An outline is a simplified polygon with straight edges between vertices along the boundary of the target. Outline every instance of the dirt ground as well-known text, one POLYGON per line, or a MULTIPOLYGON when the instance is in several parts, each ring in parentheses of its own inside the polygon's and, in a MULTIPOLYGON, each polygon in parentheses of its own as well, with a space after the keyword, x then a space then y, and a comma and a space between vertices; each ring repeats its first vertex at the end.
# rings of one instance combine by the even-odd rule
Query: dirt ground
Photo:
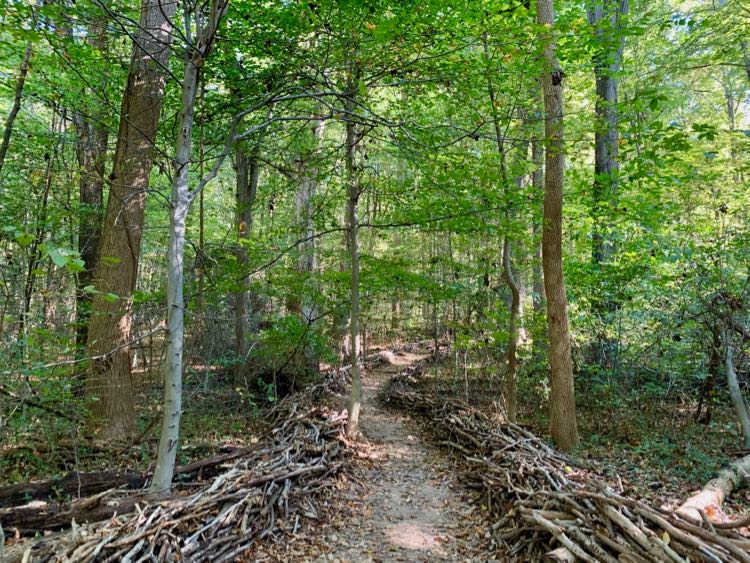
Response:
POLYGON ((286 544, 286 552, 268 556, 266 560, 281 559, 301 561, 361 562, 400 561, 484 561, 485 527, 478 509, 458 480, 450 461, 432 446, 420 439, 417 425, 408 418, 383 408, 376 400, 377 389, 396 373, 426 356, 418 353, 389 354, 387 363, 363 374, 363 406, 360 423, 367 442, 357 446, 359 460, 353 474, 331 502, 326 512, 333 515, 328 521, 308 530, 295 541, 286 544))

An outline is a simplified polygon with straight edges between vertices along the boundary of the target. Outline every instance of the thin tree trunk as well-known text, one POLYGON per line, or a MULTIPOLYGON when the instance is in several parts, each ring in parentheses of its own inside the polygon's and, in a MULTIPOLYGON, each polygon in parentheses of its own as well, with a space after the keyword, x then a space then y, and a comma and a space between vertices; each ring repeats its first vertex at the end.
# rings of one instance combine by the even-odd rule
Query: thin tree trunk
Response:
POLYGON ((135 433, 135 418, 133 388, 131 379, 129 342, 131 337, 132 311, 131 297, 136 285, 146 196, 153 159, 154 145, 165 86, 165 67, 168 61, 171 36, 170 23, 175 14, 176 3, 163 0, 143 0, 139 28, 133 49, 128 80, 123 97, 117 143, 103 228, 95 284, 98 291, 93 302, 88 338, 87 355, 95 358, 87 385, 91 411, 96 418, 103 420, 102 436, 116 440, 126 440, 135 433))
MULTIPOLYGON (((615 251, 615 243, 609 218, 616 203, 619 181, 618 145, 619 141, 618 122, 619 118, 618 101, 618 74, 621 70, 624 45, 624 35, 622 31, 622 20, 628 11, 628 0, 589 0, 587 8, 589 22, 595 28, 598 44, 594 60, 596 90, 595 161, 592 191, 593 206, 592 262, 597 266, 610 261, 615 251)), ((596 360, 599 365, 611 367, 616 373, 617 367, 617 342, 607 335, 612 315, 617 309, 617 302, 607 295, 594 300, 594 312, 602 319, 604 326, 596 344, 596 360)))
POLYGON ((544 279, 550 342, 549 357, 551 373, 550 424, 552 437, 556 446, 563 451, 568 451, 579 443, 576 418, 574 383, 572 365, 570 336, 562 257, 562 239, 564 168, 562 73, 556 53, 556 44, 554 36, 554 9, 552 0, 537 0, 537 21, 544 29, 542 35, 545 69, 542 74, 545 108, 545 136, 546 140, 544 218, 542 247, 544 279))
POLYGON ((199 70, 193 59, 185 63, 185 74, 182 86, 182 109, 175 153, 175 174, 172 187, 170 222, 170 237, 168 253, 167 306, 167 343, 164 382, 164 414, 155 470, 151 488, 152 492, 164 492, 170 489, 179 438, 179 429, 182 407, 182 379, 184 344, 184 253, 187 215, 192 201, 188 183, 194 111, 199 70))
MULTIPOLYGON (((360 439, 359 419, 362 397, 361 375, 359 362, 360 350, 359 272, 358 205, 360 191, 357 171, 355 165, 355 155, 358 141, 355 123, 349 119, 346 124, 346 164, 348 185, 347 190, 347 224, 350 258, 351 275, 350 294, 351 304, 349 322, 349 335, 350 341, 349 358, 351 366, 352 385, 348 411, 348 419, 346 429, 347 436, 351 439, 360 439)), ((347 110, 350 117, 355 108, 354 101, 357 85, 355 80, 350 80, 348 87, 347 110)))
MULTIPOLYGON (((252 228, 253 218, 253 211, 259 180, 260 169, 256 147, 250 155, 239 145, 236 150, 235 168, 236 172, 236 203, 237 207, 236 218, 238 237, 238 243, 237 255, 240 271, 245 272, 248 266, 248 253, 244 241, 249 240, 252 228)), ((235 381, 240 384, 245 373, 245 361, 250 349, 248 337, 250 323, 249 318, 250 312, 249 277, 244 275, 240 282, 240 288, 235 295, 235 351, 238 362, 235 371, 235 381)))
POLYGON ((544 320, 545 303, 544 282, 542 268, 542 249, 541 240, 542 223, 541 202, 544 196, 544 176, 543 167, 544 149, 542 141, 535 133, 532 139, 532 157, 534 168, 531 176, 533 197, 535 202, 533 211, 532 230, 532 241, 534 252, 532 275, 533 276, 532 285, 533 291, 532 304, 534 312, 533 354, 535 361, 547 355, 547 335, 545 330, 540 330, 544 320))
MULTIPOLYGON (((511 236, 507 233, 512 227, 511 223, 514 218, 512 198, 509 193, 510 189, 506 160, 504 138, 498 113, 496 95, 491 75, 488 69, 487 85, 496 143, 500 161, 500 174, 506 209, 505 217, 506 223, 505 229, 506 233, 503 240, 502 263, 503 276, 511 292, 511 300, 509 305, 508 342, 506 354, 506 370, 504 388, 506 413, 509 421, 515 423, 517 418, 517 377, 518 369, 517 354, 518 342, 520 334, 519 323, 521 302, 519 285, 514 275, 512 265, 512 245, 511 236)), ((485 62, 489 65, 491 60, 486 33, 483 38, 485 62)), ((520 188, 520 179, 517 186, 520 188)))
POLYGON ((14 122, 21 108, 21 104, 25 82, 27 77, 32 50, 32 44, 30 41, 26 46, 21 64, 19 70, 19 75, 16 84, 13 104, 10 112, 5 122, 2 139, 0 146, 0 172, 2 171, 7 153, 13 129, 14 122))
POLYGON ((628 0, 589 0, 587 8, 589 22, 594 27, 599 44, 594 60, 596 91, 595 163, 593 189, 594 211, 594 231, 592 237, 592 261, 597 264, 608 261, 614 250, 614 242, 611 234, 603 233, 603 215, 607 214, 616 197, 619 181, 618 140, 618 74, 621 68, 624 45, 624 36, 622 32, 622 17, 628 13, 628 0))
POLYGON ((726 327, 722 327, 722 337, 724 348, 724 356, 727 381, 730 396, 740 427, 743 438, 743 447, 750 451, 750 413, 748 410, 748 406, 742 394, 739 384, 734 363, 734 351, 730 336, 730 332, 726 327))
POLYGON ((509 422, 515 423, 517 418, 517 376, 518 372, 517 351, 519 336, 519 330, 518 321, 520 317, 520 293, 518 285, 514 276, 511 261, 511 244, 510 239, 506 234, 503 245, 503 275, 511 291, 511 300, 508 327, 508 344, 506 357, 507 361, 507 370, 505 384, 505 404, 509 422))
MULTIPOLYGON (((179 440, 182 409, 182 394, 184 339, 184 254, 187 216, 193 203, 205 185, 206 178, 201 178, 201 183, 194 192, 190 190, 188 173, 190 167, 195 107, 200 71, 213 46, 218 25, 226 9, 226 3, 214 0, 211 6, 212 11, 206 27, 196 41, 197 45, 191 48, 190 57, 185 61, 182 85, 182 104, 175 150, 175 172, 172 185, 167 290, 167 344, 164 374, 164 395, 162 424, 153 479, 150 488, 151 493, 164 493, 171 489, 179 440)), ((190 42, 190 17, 185 15, 188 42, 190 42)), ((214 166, 220 166, 227 153, 223 154, 214 166)))
POLYGON ((26 360, 28 329, 31 313, 31 305, 35 290, 36 270, 40 267, 42 259, 42 245, 46 234, 49 198, 54 176, 54 164, 57 159, 57 154, 60 149, 58 142, 61 136, 64 118, 57 115, 57 108, 53 108, 53 115, 51 127, 51 132, 55 140, 54 155, 47 154, 46 158, 47 162, 39 207, 34 221, 35 225, 35 231, 33 240, 29 248, 29 258, 24 283, 22 309, 19 319, 18 339, 21 344, 21 360, 26 360))
MULTIPOLYGON (((321 154, 325 125, 325 121, 318 115, 314 115, 312 121, 312 130, 315 141, 315 147, 312 153, 313 164, 303 161, 302 176, 296 199, 297 220, 303 241, 300 245, 297 268, 299 274, 305 278, 310 278, 317 269, 317 246, 315 240, 315 228, 313 208, 313 203, 316 193, 319 170, 317 161, 321 154)), ((308 291, 303 291, 299 306, 301 321, 305 324, 307 333, 312 332, 317 312, 316 306, 308 291)), ((303 352, 304 358, 304 373, 306 377, 318 376, 319 370, 319 359, 316 353, 312 338, 307 338, 305 344, 303 352)))

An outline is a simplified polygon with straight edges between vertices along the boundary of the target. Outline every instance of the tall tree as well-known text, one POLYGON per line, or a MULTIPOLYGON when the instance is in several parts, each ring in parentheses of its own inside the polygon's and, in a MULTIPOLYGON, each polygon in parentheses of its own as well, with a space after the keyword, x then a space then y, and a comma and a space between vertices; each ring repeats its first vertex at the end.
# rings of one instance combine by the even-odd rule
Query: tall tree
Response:
POLYGON ((484 55, 485 61, 488 65, 487 88, 494 131, 494 138, 498 152, 500 167, 500 180, 502 184, 502 190, 505 201, 505 233, 502 246, 502 269, 503 277, 511 292, 511 297, 509 305, 508 340, 506 355, 506 369, 504 389, 504 398, 507 415, 509 420, 515 423, 517 415, 517 377, 518 373, 517 350, 520 333, 519 326, 521 310, 521 297, 519 284, 513 270, 512 255, 513 241, 509 232, 512 227, 511 223, 514 219, 512 198, 510 194, 511 186, 508 175, 507 157, 505 143, 505 136, 497 109, 499 102, 489 66, 491 60, 489 46, 486 33, 483 38, 484 55))
POLYGON ((248 339, 250 309, 249 304, 250 299, 248 287, 249 281, 248 276, 244 274, 248 265, 248 254, 246 244, 250 237, 253 221, 253 209, 257 193, 260 171, 260 165, 258 157, 259 149, 257 145, 249 151, 239 143, 235 152, 236 195, 236 224, 238 240, 237 258, 239 268, 244 273, 239 282, 240 286, 235 294, 235 352, 238 361, 235 371, 235 378, 239 382, 245 373, 245 363, 250 347, 248 339))
POLYGON ((589 22, 594 28, 596 39, 595 54, 593 59, 596 88, 595 115, 596 119, 594 128, 595 140, 595 159, 593 189, 594 232, 592 238, 592 260, 597 264, 608 261, 614 249, 612 235, 603 232, 607 227, 601 223, 617 193, 620 165, 618 159, 619 134, 618 129, 618 87, 625 41, 623 30, 623 18, 628 12, 628 0, 588 0, 587 9, 589 22))
MULTIPOLYGON (((319 164, 325 127, 325 120, 321 117, 322 111, 317 111, 312 117, 311 122, 314 145, 308 156, 301 158, 300 169, 300 183, 296 196, 296 218, 302 241, 300 245, 297 267, 298 273, 306 279, 310 278, 314 273, 317 267, 317 247, 315 239, 315 227, 313 206, 317 188, 319 172, 319 164)), ((308 333, 313 329, 313 324, 317 316, 317 308, 310 291, 303 291, 299 307, 299 313, 308 333)), ((316 375, 319 371, 319 361, 311 338, 306 338, 303 354, 304 358, 304 371, 306 375, 316 375)))
MULTIPOLYGON (((625 41, 623 30, 623 19, 628 13, 628 0, 589 0, 587 7, 589 23, 593 26, 596 38, 595 53, 593 61, 596 87, 595 114, 596 119, 594 128, 595 144, 594 180, 592 188, 593 210, 592 261, 596 267, 610 261, 615 249, 611 223, 607 219, 615 206, 619 183, 620 165, 618 157, 619 131, 618 87, 625 41)), ((618 345, 606 335, 606 328, 599 337, 595 347, 598 365, 616 368, 618 345)), ((610 324, 610 318, 617 308, 617 302, 610 297, 604 296, 594 301, 595 312, 604 322, 605 327, 610 324)))
POLYGON ((571 344, 563 269, 562 250, 563 194, 564 183, 563 98, 562 84, 564 76, 556 52, 556 42, 554 34, 555 14, 552 0, 537 0, 537 20, 542 27, 541 38, 544 50, 544 69, 542 73, 545 113, 545 191, 543 209, 543 233, 542 238, 543 270, 549 332, 549 359, 551 374, 550 419, 551 433, 556 446, 566 452, 580 443, 577 428, 571 350, 571 344))
MULTIPOLYGON (((185 305, 183 292, 184 280, 184 257, 187 217, 193 203, 209 181, 215 177, 228 152, 226 148, 208 174, 200 179, 194 189, 190 189, 189 178, 196 99, 201 70, 214 45, 219 25, 225 13, 228 0, 211 0, 208 14, 203 14, 197 5, 191 14, 190 7, 186 6, 184 35, 187 45, 187 53, 181 87, 182 101, 175 151, 174 165, 175 171, 172 184, 167 276, 167 345, 164 372, 164 404, 162 424, 151 490, 154 494, 170 491, 179 440, 182 409, 182 395, 185 305), (193 29, 197 30, 197 36, 193 39, 193 29)), ((229 133, 230 143, 234 133, 233 125, 229 133)))
MULTIPOLYGON (((76 300, 76 344, 80 347, 85 347, 88 335, 88 322, 93 295, 86 288, 92 284, 97 263, 102 226, 102 210, 107 152, 108 132, 105 122, 105 109, 100 102, 94 102, 92 111, 74 111, 73 120, 77 132, 76 153, 79 166, 79 208, 78 251, 84 263, 84 269, 78 273, 76 300)), ((99 16, 88 26, 89 42, 99 54, 103 54, 107 47, 106 22, 99 16)), ((86 94, 94 95, 89 89, 83 89, 86 94)))
POLYGON ((351 71, 347 86, 345 108, 348 118, 346 122, 346 150, 347 192, 346 223, 350 266, 350 294, 351 304, 349 312, 349 357, 351 368, 352 384, 349 405, 346 433, 349 438, 360 439, 359 417, 362 403, 362 392, 360 362, 360 268, 358 206, 360 194, 359 172, 355 161, 359 135, 356 126, 356 97, 359 87, 359 72, 358 61, 356 70, 351 71))
POLYGON ((130 369, 130 348, 132 313, 132 295, 136 285, 146 196, 154 154, 154 144, 162 105, 171 37, 171 23, 176 11, 176 2, 164 0, 143 0, 139 26, 134 38, 129 73, 123 97, 112 173, 109 177, 109 193, 100 246, 98 264, 94 278, 98 292, 94 298, 88 336, 87 354, 92 360, 91 373, 86 385, 92 413, 103 421, 103 435, 112 439, 128 439, 135 431, 134 400, 130 369))

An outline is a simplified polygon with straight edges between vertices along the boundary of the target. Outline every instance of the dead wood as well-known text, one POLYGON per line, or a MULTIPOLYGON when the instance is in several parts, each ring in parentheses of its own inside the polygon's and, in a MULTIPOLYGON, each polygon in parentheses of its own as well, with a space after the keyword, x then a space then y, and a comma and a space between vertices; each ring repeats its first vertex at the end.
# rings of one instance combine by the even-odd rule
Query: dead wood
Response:
MULTIPOLYGON (((133 472, 122 473, 111 471, 100 471, 88 473, 71 472, 63 477, 43 482, 21 483, 0 488, 0 507, 9 507, 22 505, 34 500, 51 498, 63 495, 88 496, 113 488, 124 487, 130 489, 136 489, 142 487, 147 479, 147 475, 133 472)), ((1 523, 6 524, 4 518, 1 523)))
MULTIPOLYGON (((0 508, 20 506, 36 500, 58 500, 64 497, 73 497, 80 498, 96 494, 109 489, 119 488, 134 490, 142 488, 150 478, 150 472, 141 473, 133 472, 100 471, 96 472, 71 472, 61 478, 40 482, 21 483, 0 488, 0 508)), ((252 448, 234 448, 225 453, 192 462, 176 468, 175 475, 183 477, 199 473, 203 479, 213 476, 222 471, 220 465, 243 456, 250 452, 252 448)), ((5 525, 9 522, 0 510, 0 524, 5 525)))
POLYGON ((728 526, 711 526, 665 509, 650 506, 638 500, 619 495, 609 488, 599 476, 575 465, 572 461, 529 432, 514 424, 493 419, 460 401, 438 397, 424 390, 420 383, 421 363, 392 379, 383 390, 380 398, 384 403, 408 412, 425 420, 440 444, 453 450, 460 460, 466 485, 481 491, 494 521, 490 531, 500 558, 511 555, 521 560, 575 561, 675 561, 750 562, 750 540, 728 526))
POLYGON ((695 494, 691 496, 677 509, 677 513, 684 517, 700 522, 706 517, 710 520, 713 515, 721 513, 720 508, 724 501, 732 492, 744 482, 750 481, 750 454, 734 461, 723 468, 695 494))
MULTIPOLYGON (((334 484, 333 477, 345 463, 344 447, 340 440, 346 417, 340 413, 312 406, 321 395, 333 392, 346 376, 337 370, 306 391, 279 402, 273 413, 276 424, 266 440, 246 450, 224 454, 213 459, 212 470, 221 468, 221 472, 192 492, 167 499, 157 499, 136 495, 119 499, 115 507, 111 493, 106 492, 93 499, 83 499, 66 508, 49 505, 36 518, 37 529, 44 529, 51 521, 84 522, 106 518, 107 523, 76 525, 67 533, 35 543, 24 552, 33 561, 108 561, 124 560, 234 561, 261 540, 282 538, 296 532, 302 518, 316 518, 315 497, 334 484)), ((205 462, 196 462, 180 469, 193 472, 207 469, 205 462)))

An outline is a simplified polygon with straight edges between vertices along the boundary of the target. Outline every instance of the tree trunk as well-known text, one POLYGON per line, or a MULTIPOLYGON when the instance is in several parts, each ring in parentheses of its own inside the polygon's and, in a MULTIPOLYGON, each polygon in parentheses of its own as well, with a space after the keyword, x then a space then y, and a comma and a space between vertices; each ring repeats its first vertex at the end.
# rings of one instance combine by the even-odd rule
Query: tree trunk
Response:
MULTIPOLYGON (((213 2, 211 15, 205 28, 196 40, 197 45, 190 48, 189 57, 185 62, 182 86, 182 104, 175 150, 175 172, 172 185, 168 261, 167 296, 167 343, 164 373, 164 396, 162 424, 153 479, 150 488, 150 492, 160 494, 170 491, 176 462, 182 409, 182 394, 184 339, 184 255, 187 216, 193 203, 204 187, 207 180, 204 176, 194 191, 190 191, 188 174, 190 167, 195 108, 200 71, 213 46, 217 28, 227 5, 222 2, 213 2)), ((214 165, 217 172, 227 153, 223 153, 214 165)), ((186 16, 186 31, 190 43, 190 17, 186 16)))
POLYGON ((556 53, 556 44, 554 36, 554 9, 552 0, 537 0, 538 23, 545 28, 542 35, 545 69, 542 74, 542 86, 544 91, 546 152, 545 163, 545 186, 542 245, 543 259, 543 269, 549 332, 549 358, 551 373, 551 397, 550 422, 552 438, 556 446, 563 451, 568 451, 579 443, 576 419, 570 336, 562 257, 562 237, 564 170, 562 73, 556 53))
POLYGON ((614 243, 611 234, 603 233, 602 216, 608 213, 608 209, 615 201, 619 180, 618 143, 619 138, 618 125, 618 74, 621 68, 624 45, 624 36, 622 32, 622 17, 628 13, 628 0, 589 0, 587 8, 589 22, 595 29, 596 36, 599 43, 594 59, 594 67, 596 87, 595 163, 593 190, 594 231, 592 237, 592 260, 596 264, 608 261, 614 250, 614 243))
MULTIPOLYGON (((349 357, 351 367, 352 385, 348 411, 348 419, 346 429, 347 436, 351 439, 360 439, 359 419, 362 397, 361 375, 359 361, 360 352, 359 277, 358 203, 360 193, 359 189, 358 172, 355 166, 355 155, 358 139, 355 123, 349 119, 346 124, 346 143, 347 195, 347 225, 351 267, 350 292, 351 304, 349 322, 349 336, 350 340, 349 357)), ((355 109, 354 99, 358 86, 354 80, 350 80, 346 103, 349 117, 355 109)))
MULTIPOLYGON (((517 416, 517 349, 520 332, 519 327, 519 321, 521 309, 521 299, 519 285, 513 273, 511 251, 512 245, 511 238, 508 232, 512 227, 512 222, 514 218, 512 198, 509 193, 511 184, 508 177, 504 139, 499 116, 497 112, 497 101, 491 73, 488 68, 487 85, 489 98, 500 165, 500 176, 506 209, 505 217, 506 223, 505 228, 506 232, 503 242, 502 262, 503 276, 511 292, 511 299, 509 305, 508 338, 506 357, 507 362, 504 388, 506 413, 509 421, 515 423, 517 416)), ((491 60, 486 33, 483 38, 485 62, 489 65, 491 60)), ((520 179, 516 186, 520 188, 520 179)))
MULTIPOLYGON (((236 174, 236 218, 238 237, 238 243, 237 255, 240 271, 245 272, 248 266, 248 254, 244 241, 249 240, 253 221, 253 210, 258 186, 260 169, 256 147, 249 156, 244 147, 238 146, 236 150, 235 168, 236 174)), ((240 282, 241 288, 235 293, 235 352, 238 363, 235 370, 235 382, 241 383, 245 373, 245 364, 249 351, 249 343, 248 339, 250 310, 249 281, 248 276, 243 276, 240 282)))
MULTIPOLYGON (((598 44, 594 60, 596 91, 595 118, 595 161, 592 191, 593 206, 592 261, 597 268, 602 264, 610 261, 615 250, 610 217, 616 202, 619 180, 618 139, 618 74, 621 69, 624 46, 624 36, 622 32, 622 18, 628 11, 628 0, 589 0, 587 8, 589 22, 595 29, 598 44)), ((613 315, 617 308, 617 302, 606 294, 595 298, 593 306, 595 314, 602 319, 603 327, 595 347, 596 362, 600 365, 610 367, 615 373, 617 369, 617 342, 607 334, 613 315)))
POLYGON ((143 0, 140 21, 140 27, 134 42, 128 81, 123 96, 118 136, 99 253, 98 265, 94 278, 98 292, 93 301, 86 354, 93 359, 87 387, 92 413, 104 423, 102 436, 115 440, 125 440, 133 436, 135 429, 134 399, 130 370, 129 342, 131 337, 131 297, 136 285, 145 202, 153 159, 155 137, 161 109, 165 83, 165 67, 168 61, 171 36, 170 23, 175 14, 177 4, 163 0, 143 0))
POLYGON ((29 68, 29 64, 32 51, 32 44, 30 41, 26 46, 21 64, 19 70, 19 74, 15 88, 13 105, 9 114, 5 122, 2 139, 0 146, 0 171, 1 173, 7 153, 12 133, 14 122, 21 108, 21 102, 25 83, 29 68))
MULTIPOLYGON (((301 183, 297 192, 296 203, 297 222, 300 228, 300 233, 303 241, 299 247, 297 271, 303 278, 308 279, 312 276, 317 268, 317 246, 315 240, 315 228, 313 208, 313 201, 315 197, 319 172, 317 161, 321 155, 325 123, 323 119, 316 115, 312 119, 315 147, 311 156, 313 160, 312 166, 305 160, 302 165, 301 183)), ((303 291, 299 308, 299 313, 302 321, 306 327, 306 334, 312 332, 317 312, 316 304, 310 296, 310 291, 303 291)), ((306 338, 303 354, 304 358, 304 365, 303 370, 306 377, 318 376, 319 370, 319 359, 317 355, 311 338, 306 338)))
POLYGON ((509 422, 515 423, 517 418, 517 376, 518 372, 517 351, 519 337, 520 295, 518 284, 514 276, 511 261, 511 243, 509 238, 506 234, 503 245, 503 275, 511 291, 511 299, 508 329, 507 366, 505 385, 505 403, 509 422))
POLYGON ((533 197, 535 201, 532 224, 532 234, 534 253, 532 274, 533 278, 532 283, 533 292, 532 303, 534 314, 533 355, 535 361, 547 355, 547 336, 546 331, 540 330, 544 320, 545 301, 544 282, 542 268, 542 253, 541 236, 542 226, 541 205, 544 195, 544 177, 543 166, 544 150, 542 142, 535 133, 532 139, 532 157, 534 168, 531 175, 533 197))
POLYGON ((748 410, 748 406, 742 394, 739 384, 734 363, 734 352, 729 329, 722 327, 722 337, 724 348, 724 356, 727 381, 730 396, 740 427, 743 438, 743 447, 750 451, 750 414, 748 410))
MULTIPOLYGON (((76 153, 79 166, 79 204, 78 251, 84 263, 84 270, 78 273, 76 287, 76 344, 79 350, 79 356, 83 355, 88 336, 88 324, 92 301, 92 294, 84 289, 93 284, 95 271, 98 264, 98 252, 102 229, 102 208, 108 137, 108 132, 104 122, 103 108, 99 106, 92 112, 96 116, 92 119, 77 111, 73 119, 77 134, 76 153)), ((107 39, 104 21, 98 20, 89 26, 91 45, 102 53, 107 49, 107 39)))
POLYGON ((20 344, 21 360, 25 361, 27 353, 28 330, 31 314, 32 301, 35 291, 36 270, 40 267, 42 259, 42 246, 46 235, 49 199, 55 172, 55 164, 58 159, 58 154, 61 149, 60 144, 63 138, 62 134, 65 120, 64 114, 59 117, 55 106, 53 113, 51 127, 51 134, 55 140, 52 155, 47 154, 44 181, 41 194, 37 194, 40 200, 34 222, 35 226, 34 237, 28 251, 28 263, 24 282, 22 307, 18 325, 18 340, 20 344))

